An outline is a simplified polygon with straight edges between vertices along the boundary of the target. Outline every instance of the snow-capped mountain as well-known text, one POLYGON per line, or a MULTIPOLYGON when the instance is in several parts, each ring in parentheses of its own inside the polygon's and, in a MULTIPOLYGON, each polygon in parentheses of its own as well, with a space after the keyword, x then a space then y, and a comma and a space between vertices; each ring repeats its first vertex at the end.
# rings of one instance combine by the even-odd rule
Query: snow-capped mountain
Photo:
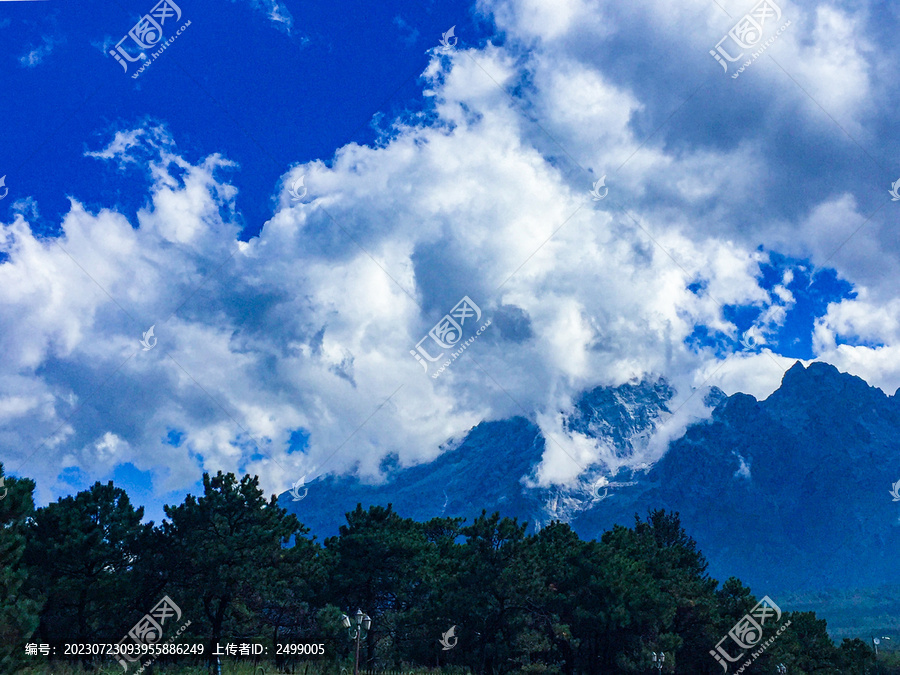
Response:
MULTIPOLYGON (((813 363, 806 369, 798 362, 786 374, 779 389, 762 402, 742 393, 728 397, 716 388, 706 392, 705 401, 713 410, 709 418, 692 425, 666 448, 660 459, 637 469, 622 469, 610 476, 607 464, 588 467, 573 486, 536 487, 535 470, 542 460, 545 441, 536 425, 521 417, 476 425, 462 441, 430 463, 410 468, 386 467, 387 483, 375 486, 362 484, 354 477, 328 477, 309 484, 309 497, 296 502, 285 492, 280 501, 320 538, 334 534, 356 504, 391 504, 400 515, 422 520, 437 516, 462 516, 470 520, 484 509, 528 521, 534 530, 555 519, 567 521, 584 538, 598 537, 615 524, 632 525, 635 517, 658 507, 678 511, 684 524, 710 562, 710 573, 721 580, 734 574, 759 592, 871 586, 891 582, 900 552, 900 506, 888 492, 900 476, 900 396, 890 396, 824 363, 813 363)), ((654 437, 671 416, 669 405, 675 393, 664 379, 586 391, 563 422, 567 433, 587 436, 609 450, 612 464, 616 457, 634 468, 634 458, 646 455, 654 437)))

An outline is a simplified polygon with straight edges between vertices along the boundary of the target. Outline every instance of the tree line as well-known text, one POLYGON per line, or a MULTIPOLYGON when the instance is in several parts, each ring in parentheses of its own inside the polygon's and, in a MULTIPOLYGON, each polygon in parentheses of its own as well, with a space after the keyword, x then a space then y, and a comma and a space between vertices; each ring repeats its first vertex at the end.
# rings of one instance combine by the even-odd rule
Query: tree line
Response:
MULTIPOLYGON (((143 523, 143 508, 134 507, 124 489, 101 483, 35 510, 32 480, 6 477, 7 494, 0 504, 0 672, 10 672, 34 662, 24 655, 25 643, 116 643, 165 594, 178 604, 190 625, 179 639, 209 644, 234 638, 324 643, 327 662, 345 666, 352 646, 340 618, 361 608, 373 621, 360 650, 361 669, 404 671, 418 667, 463 667, 481 675, 591 675, 654 672, 653 653, 665 653, 664 673, 719 675, 725 672, 710 652, 759 601, 736 577, 719 584, 707 574, 707 562, 674 513, 653 511, 630 527, 616 526, 598 540, 582 541, 567 524, 556 522, 529 536, 525 524, 485 512, 469 524, 459 518, 435 518, 423 523, 399 516, 390 506, 355 507, 337 535, 318 543, 298 520, 260 490, 257 477, 204 474, 202 496, 187 495, 180 505, 166 506, 163 524, 143 523), (455 647, 446 650, 438 640, 454 625, 455 647)), ((781 663, 792 673, 859 675, 873 671, 873 651, 859 638, 834 645, 816 614, 782 610, 789 625, 744 672, 773 673, 781 663)), ((744 659, 729 665, 727 675, 738 671, 744 659)))

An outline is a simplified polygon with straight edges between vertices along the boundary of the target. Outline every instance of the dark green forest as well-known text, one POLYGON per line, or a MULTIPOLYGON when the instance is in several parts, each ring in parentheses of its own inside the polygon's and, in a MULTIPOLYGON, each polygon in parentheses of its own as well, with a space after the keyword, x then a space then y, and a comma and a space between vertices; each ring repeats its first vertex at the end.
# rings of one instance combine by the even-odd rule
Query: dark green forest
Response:
MULTIPOLYGON (((360 669, 410 672, 419 668, 452 667, 486 675, 654 673, 653 652, 667 655, 662 672, 690 675, 718 675, 725 672, 710 652, 760 600, 735 577, 720 583, 708 575, 706 561, 674 513, 654 511, 604 533, 599 541, 582 541, 566 524, 554 523, 529 536, 524 523, 484 513, 471 523, 448 517, 418 523, 379 505, 349 512, 339 535, 318 543, 295 517, 264 496, 256 477, 220 473, 203 479, 203 494, 166 508, 162 525, 142 524, 143 508, 134 508, 125 490, 98 482, 89 489, 35 510, 32 480, 6 477, 7 495, 0 502, 0 671, 11 674, 37 662, 25 653, 25 643, 115 643, 166 594, 179 606, 190 625, 178 640, 208 644, 229 639, 258 639, 269 643, 314 642, 326 645, 320 662, 352 668, 353 646, 340 618, 360 608, 373 619, 360 649, 360 669), (453 625, 458 639, 453 649, 444 650, 438 640, 453 625)), ((763 640, 726 671, 736 673, 783 626, 787 626, 743 672, 772 674, 783 663, 789 673, 852 674, 894 672, 859 638, 835 645, 815 614, 782 607, 780 622, 765 624, 763 640)), ((82 668, 99 667, 98 657, 84 657, 82 668)), ((206 665, 203 657, 178 657, 201 666, 206 665)), ((284 670, 295 663, 282 660, 277 665, 284 670)), ((173 662, 161 657, 154 668, 173 662)))

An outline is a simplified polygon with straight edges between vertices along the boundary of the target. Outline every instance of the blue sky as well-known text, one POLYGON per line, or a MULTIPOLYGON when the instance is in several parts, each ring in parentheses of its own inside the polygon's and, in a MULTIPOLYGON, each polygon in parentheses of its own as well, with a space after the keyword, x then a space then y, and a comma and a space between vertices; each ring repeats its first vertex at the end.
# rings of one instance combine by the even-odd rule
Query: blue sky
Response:
POLYGON ((16 182, 17 193, 39 199, 46 232, 58 232, 60 218, 68 209, 67 195, 76 195, 85 205, 99 208, 119 205, 133 213, 146 199, 146 176, 140 171, 125 176, 84 156, 85 149, 108 143, 110 133, 125 126, 163 120, 192 160, 218 152, 238 163, 243 196, 237 200, 248 238, 258 233, 271 211, 269 197, 287 166, 333 155, 335 149, 350 142, 371 143, 376 137, 372 116, 379 113, 389 118, 421 105, 421 88, 415 85, 429 58, 426 52, 447 28, 456 23, 471 36, 476 27, 471 9, 466 3, 431 2, 408 6, 361 3, 280 3, 280 11, 290 21, 272 21, 268 2, 181 2, 182 23, 192 22, 177 47, 153 63, 154 77, 133 80, 100 48, 110 41, 117 42, 155 3, 129 2, 76 5, 48 0, 3 3, 4 89, 17 92, 16 106, 4 106, 4 122, 17 133, 4 135, 2 149, 16 182))
POLYGON ((898 8, 867 2, 785 2, 760 4, 693 0, 674 8, 660 1, 509 0, 372 4, 247 0, 178 2, 161 27, 168 45, 136 79, 139 62, 124 70, 108 53, 156 4, 137 1, 77 4, 49 0, 0 2, 2 81, 0 172, 9 191, 0 201, 0 458, 6 471, 36 478, 39 503, 112 478, 158 519, 162 505, 196 489, 203 471, 257 472, 268 492, 282 491, 300 477, 350 471, 376 481, 382 459, 393 452, 404 466, 434 459, 443 444, 479 422, 527 412, 554 441, 534 479, 543 484, 572 482, 603 450, 564 429, 560 417, 580 391, 659 373, 673 380, 682 397, 677 430, 709 413, 693 392, 709 386, 767 396, 794 359, 827 361, 892 393, 900 386, 897 205, 888 192, 899 177, 895 68, 898 8), (443 349, 428 333, 467 296, 491 327, 460 326, 468 351, 444 371, 413 356, 443 349), (724 70, 710 54, 743 16, 763 16, 762 40, 724 70), (139 342, 153 325, 152 350, 139 342))

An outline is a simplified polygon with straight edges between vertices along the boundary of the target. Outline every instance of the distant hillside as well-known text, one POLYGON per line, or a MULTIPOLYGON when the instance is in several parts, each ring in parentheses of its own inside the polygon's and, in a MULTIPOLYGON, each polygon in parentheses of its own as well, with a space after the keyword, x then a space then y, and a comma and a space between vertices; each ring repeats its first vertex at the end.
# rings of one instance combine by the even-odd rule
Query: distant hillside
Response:
MULTIPOLYGON (((665 456, 645 472, 608 477, 614 486, 598 496, 591 488, 601 473, 595 466, 578 484, 564 488, 528 488, 524 483, 540 460, 545 446, 537 427, 522 417, 481 424, 470 430, 463 442, 427 465, 389 470, 387 484, 369 487, 350 477, 329 477, 310 484, 307 498, 296 502, 286 492, 279 501, 322 538, 336 533, 345 513, 357 504, 393 504, 399 514, 420 520, 439 515, 473 517, 485 509, 529 521, 536 529, 557 518, 569 522, 581 537, 597 537, 617 523, 633 525, 634 515, 655 507, 675 510, 710 562, 710 573, 720 580, 735 574, 760 595, 877 587, 894 581, 900 555, 900 502, 893 502, 888 490, 900 477, 900 400, 826 364, 816 362, 805 368, 798 362, 787 372, 779 389, 763 402, 742 393, 728 397, 714 388, 707 397, 715 407, 711 419, 690 427, 682 437, 671 443, 665 456)), ((586 392, 567 421, 569 428, 602 440, 624 456, 641 446, 666 414, 674 391, 662 379, 586 392)), ((883 608, 899 617, 896 604, 883 608)), ((852 620, 851 604, 846 606, 848 621, 852 620)))

